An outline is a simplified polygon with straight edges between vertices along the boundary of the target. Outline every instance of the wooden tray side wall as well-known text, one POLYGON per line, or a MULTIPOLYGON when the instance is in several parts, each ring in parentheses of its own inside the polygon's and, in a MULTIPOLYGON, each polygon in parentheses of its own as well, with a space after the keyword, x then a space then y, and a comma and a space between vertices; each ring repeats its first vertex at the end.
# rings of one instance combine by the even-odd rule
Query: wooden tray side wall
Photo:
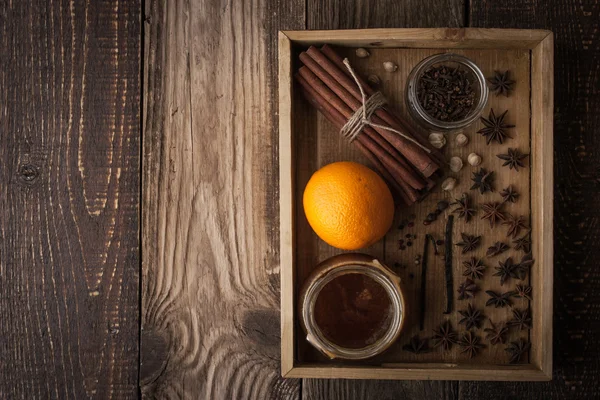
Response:
POLYGON ((296 197, 293 131, 296 124, 292 114, 293 87, 292 82, 293 42, 303 45, 329 43, 348 46, 383 47, 409 47, 484 48, 531 49, 531 112, 531 147, 534 154, 531 161, 531 176, 542 176, 544 179, 532 179, 531 195, 532 223, 537 268, 532 269, 532 279, 542 282, 544 288, 552 288, 552 131, 553 45, 551 32, 543 31, 528 31, 472 29, 382 29, 361 31, 300 31, 280 33, 279 41, 280 145, 280 180, 281 240, 281 301, 282 375, 286 377, 342 378, 431 379, 508 380, 547 380, 551 378, 552 364, 552 290, 538 290, 532 304, 535 326, 531 338, 535 345, 531 353, 530 364, 518 366, 426 363, 422 364, 405 363, 387 364, 382 367, 356 366, 326 366, 298 362, 295 353, 295 289, 297 249, 295 233, 296 197))

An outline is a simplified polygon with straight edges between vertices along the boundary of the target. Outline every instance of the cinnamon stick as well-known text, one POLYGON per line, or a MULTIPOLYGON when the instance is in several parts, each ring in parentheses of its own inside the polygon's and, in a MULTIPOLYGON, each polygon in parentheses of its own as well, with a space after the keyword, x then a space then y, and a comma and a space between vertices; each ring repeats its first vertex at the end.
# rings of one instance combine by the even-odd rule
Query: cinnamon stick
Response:
MULTIPOLYGON (((364 136, 361 132, 356 139, 356 144, 361 151, 370 159, 381 174, 394 188, 403 199, 407 205, 413 204, 419 197, 416 191, 410 187, 407 183, 391 171, 388 171, 377 157, 383 158, 381 149, 377 148, 377 144, 369 141, 369 138, 364 136)), ((339 130, 346 122, 345 117, 329 103, 310 85, 306 79, 297 73, 296 78, 301 85, 305 92, 305 97, 339 130)))
MULTIPOLYGON (((353 113, 351 109, 334 93, 314 74, 305 66, 299 69, 299 73, 312 88, 347 119, 350 118, 353 113)), ((383 164, 393 170, 407 182, 412 188, 419 190, 423 189, 426 185, 425 181, 417 175, 409 168, 394 158, 388 153, 386 157, 384 153, 380 158, 383 164)))
MULTIPOLYGON (((356 99, 325 70, 317 62, 304 52, 298 56, 307 68, 313 73, 351 109, 352 113, 343 113, 348 118, 356 112, 363 104, 356 99)), ((408 164, 395 147, 390 144, 381 134, 388 134, 391 132, 375 127, 365 127, 364 131, 374 140, 375 140, 402 164, 405 168, 413 170, 416 175, 420 175, 409 162, 408 164)), ((372 117, 375 123, 380 124, 385 124, 385 122, 380 120, 376 117, 372 117)))
MULTIPOLYGON (((383 108, 376 111, 375 114, 381 118, 394 129, 405 132, 407 133, 421 144, 428 147, 431 151, 430 155, 434 158, 439 165, 446 163, 443 156, 438 150, 433 148, 429 145, 428 140, 409 124, 406 123, 395 111, 383 108)), ((330 46, 326 44, 321 47, 322 53, 350 78, 351 76, 349 71, 343 63, 343 58, 335 52, 335 50, 330 46)), ((358 80, 368 95, 372 95, 375 91, 361 77, 357 75, 358 80)), ((354 86, 356 90, 352 95, 358 95, 357 99, 360 99, 360 91, 354 86)))
MULTIPOLYGON (((414 143, 392 132, 382 129, 377 131, 391 143, 426 177, 431 176, 439 167, 435 161, 421 148, 414 143)), ((362 101, 360 92, 354 81, 341 69, 317 48, 312 46, 305 52, 318 64, 325 70, 357 100, 362 101)), ((406 133, 406 129, 400 126, 390 117, 387 122, 380 117, 386 112, 380 109, 375 112, 377 118, 373 118, 373 122, 380 124, 386 124, 395 129, 406 133)), ((368 85, 364 86, 366 93, 372 93, 372 89, 368 85)))
MULTIPOLYGON (((410 196, 407 193, 379 160, 361 141, 357 140, 355 144, 361 153, 370 160, 373 165, 391 187, 392 191, 397 194, 404 203, 409 206, 416 201, 415 194, 412 190, 410 196)), ((323 105, 319 103, 315 97, 309 93, 305 87, 302 87, 303 93, 306 99, 327 119, 337 128, 340 129, 344 124, 344 118, 334 109, 327 110, 323 105)), ((299 81, 303 79, 301 76, 296 76, 299 81)))

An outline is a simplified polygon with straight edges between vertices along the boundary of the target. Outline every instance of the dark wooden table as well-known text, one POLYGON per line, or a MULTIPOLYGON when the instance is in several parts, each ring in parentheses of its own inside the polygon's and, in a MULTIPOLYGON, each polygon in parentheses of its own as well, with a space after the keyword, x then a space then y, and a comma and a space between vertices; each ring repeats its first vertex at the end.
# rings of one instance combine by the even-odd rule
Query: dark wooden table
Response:
POLYGON ((131 1, 1 0, 0 13, 0 399, 132 398, 265 399, 503 399, 600 398, 600 211, 600 3, 596 0, 556 0, 543 3, 531 0, 381 0, 269 1, 163 0, 131 1), (277 31, 281 29, 317 29, 438 26, 551 29, 555 34, 555 269, 554 376, 550 383, 425 382, 325 380, 283 380, 279 373, 279 275, 277 122, 277 31))

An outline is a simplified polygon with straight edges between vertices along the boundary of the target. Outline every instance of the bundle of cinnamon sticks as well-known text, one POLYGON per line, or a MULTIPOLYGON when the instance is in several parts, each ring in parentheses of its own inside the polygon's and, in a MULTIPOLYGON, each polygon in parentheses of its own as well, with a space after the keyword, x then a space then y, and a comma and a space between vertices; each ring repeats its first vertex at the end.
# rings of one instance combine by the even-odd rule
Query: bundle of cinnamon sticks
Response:
MULTIPOLYGON (((406 204, 410 205, 422 198, 435 184, 434 175, 444 161, 440 153, 430 148, 426 139, 421 136, 397 115, 384 107, 376 109, 370 120, 375 124, 389 127, 413 139, 417 144, 396 133, 380 127, 365 125, 353 142, 391 186, 392 191, 397 193, 406 204)), ((313 46, 299 55, 303 65, 295 76, 300 85, 305 96, 337 129, 341 129, 363 104, 360 89, 355 81, 356 78, 366 95, 371 96, 375 91, 360 77, 353 78, 340 56, 327 44, 320 49, 313 46)))

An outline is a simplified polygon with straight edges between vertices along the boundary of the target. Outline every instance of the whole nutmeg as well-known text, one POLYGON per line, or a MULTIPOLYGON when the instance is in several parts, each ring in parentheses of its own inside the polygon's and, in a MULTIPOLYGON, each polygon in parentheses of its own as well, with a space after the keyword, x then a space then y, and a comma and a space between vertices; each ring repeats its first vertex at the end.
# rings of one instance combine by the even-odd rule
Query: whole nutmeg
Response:
POLYGON ((477 166, 481 164, 482 160, 481 156, 475 153, 471 153, 468 157, 468 163, 472 166, 477 166))
POLYGON ((446 191, 450 191, 454 189, 456 185, 457 181, 455 178, 451 177, 449 177, 442 182, 441 186, 442 190, 446 191))
POLYGON ((360 58, 365 58, 370 56, 370 54, 366 49, 362 48, 358 48, 357 50, 356 48, 356 56, 360 58))
POLYGON ((463 165, 463 163, 460 157, 459 157, 456 156, 451 158, 449 163, 450 169, 454 172, 458 172, 462 169, 463 165))
POLYGON ((469 141, 469 139, 465 134, 461 133, 460 132, 457 136, 456 134, 455 140, 458 147, 463 147, 467 145, 469 141))
POLYGON ((387 61, 383 63, 384 70, 388 72, 395 72, 398 68, 398 66, 394 63, 390 61, 387 61))
POLYGON ((430 144, 434 147, 438 149, 442 148, 446 143, 446 139, 443 133, 431 133, 428 138, 430 144))
POLYGON ((380 83, 380 79, 377 75, 373 74, 372 74, 368 76, 367 81, 374 86, 378 86, 380 83))

